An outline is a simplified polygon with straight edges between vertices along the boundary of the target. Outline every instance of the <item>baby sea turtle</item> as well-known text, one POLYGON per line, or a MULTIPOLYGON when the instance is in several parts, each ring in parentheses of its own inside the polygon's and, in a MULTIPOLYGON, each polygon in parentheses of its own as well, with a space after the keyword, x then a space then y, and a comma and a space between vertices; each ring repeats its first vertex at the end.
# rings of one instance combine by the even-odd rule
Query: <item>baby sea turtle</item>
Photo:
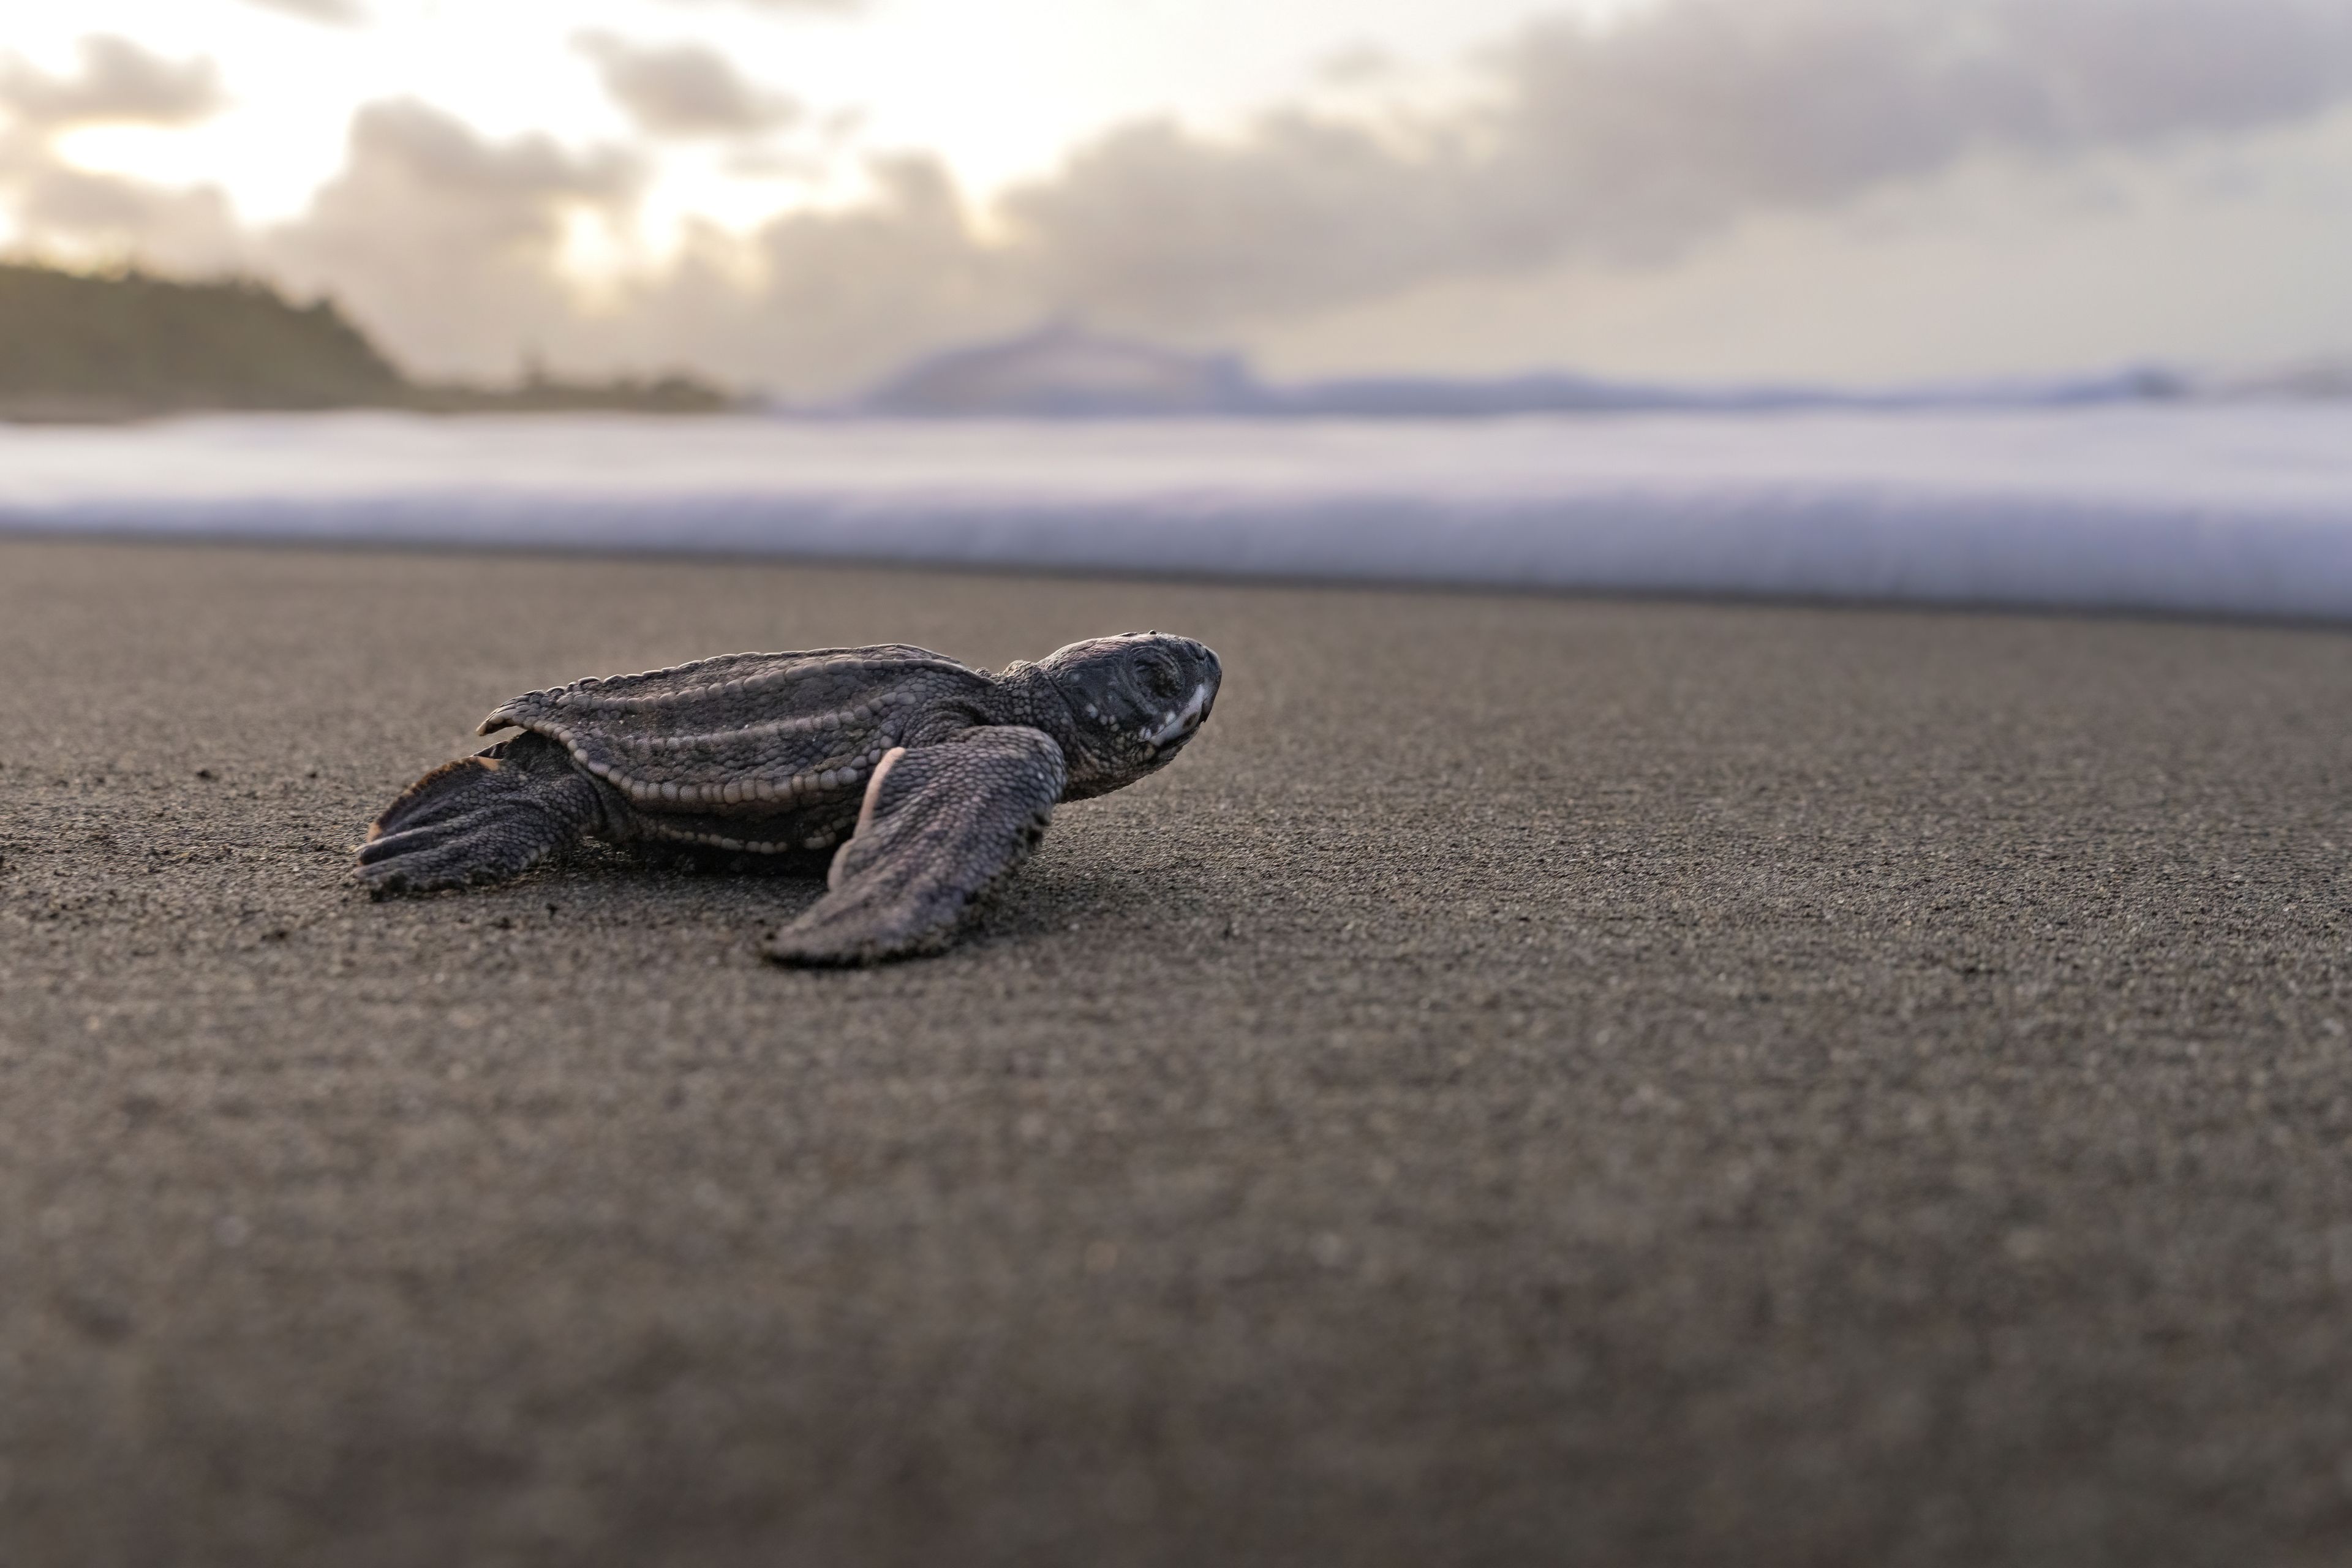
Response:
POLYGON ((1200 642, 1154 632, 1087 640, 992 675, 919 647, 898 645, 724 656, 653 672, 585 680, 511 700, 488 714, 478 733, 516 727, 524 732, 425 775, 382 813, 360 853, 360 877, 372 891, 425 890, 514 878, 585 837, 620 844, 691 846, 714 854, 830 858, 827 893, 767 944, 768 957, 800 965, 866 963, 943 948, 1034 849, 1058 801, 1098 796, 1163 767, 1208 719, 1222 680, 1218 658, 1200 642))

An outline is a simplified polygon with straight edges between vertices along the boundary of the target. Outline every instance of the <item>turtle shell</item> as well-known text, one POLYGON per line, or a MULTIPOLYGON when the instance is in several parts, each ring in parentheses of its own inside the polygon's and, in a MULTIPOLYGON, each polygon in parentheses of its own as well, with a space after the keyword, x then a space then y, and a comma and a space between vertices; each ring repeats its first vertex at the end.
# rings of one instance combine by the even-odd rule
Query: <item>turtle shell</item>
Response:
POLYGON ((900 644, 723 656, 646 673, 591 679, 512 699, 483 720, 479 733, 517 726, 560 742, 579 766, 625 798, 649 836, 764 848, 712 822, 795 817, 827 837, 835 816, 852 820, 866 778, 886 752, 897 745, 927 743, 982 721, 992 678, 930 650, 900 644))

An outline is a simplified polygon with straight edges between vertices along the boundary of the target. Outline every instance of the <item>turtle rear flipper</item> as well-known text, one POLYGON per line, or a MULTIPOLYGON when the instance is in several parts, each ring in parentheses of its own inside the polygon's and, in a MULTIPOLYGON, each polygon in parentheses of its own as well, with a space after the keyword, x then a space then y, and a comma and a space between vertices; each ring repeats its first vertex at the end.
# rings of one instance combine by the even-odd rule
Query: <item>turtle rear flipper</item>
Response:
POLYGON ((887 752, 871 776, 856 832, 831 862, 828 893, 770 942, 765 954, 779 963, 807 965, 858 964, 945 947, 1034 851, 1066 784, 1066 764, 1059 745, 1038 730, 1018 726, 975 728, 948 742, 887 752))
POLYGON ((438 768, 415 783, 377 819, 359 854, 361 879, 373 894, 428 890, 510 879, 546 860, 597 826, 603 815, 595 784, 574 768, 562 748, 536 735, 526 735, 438 768))

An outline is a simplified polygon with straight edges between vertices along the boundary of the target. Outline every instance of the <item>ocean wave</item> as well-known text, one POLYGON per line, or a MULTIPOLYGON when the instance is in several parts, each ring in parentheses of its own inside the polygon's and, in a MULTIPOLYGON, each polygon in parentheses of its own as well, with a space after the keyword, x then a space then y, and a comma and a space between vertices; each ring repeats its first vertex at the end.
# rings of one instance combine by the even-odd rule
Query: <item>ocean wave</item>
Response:
POLYGON ((0 427, 0 527, 16 531, 758 554, 1024 568, 2352 618, 2352 405, 2231 403, 1957 412, 1629 415, 1596 419, 1049 422, 528 416, 440 418, 380 414, 196 417, 119 427, 0 427))

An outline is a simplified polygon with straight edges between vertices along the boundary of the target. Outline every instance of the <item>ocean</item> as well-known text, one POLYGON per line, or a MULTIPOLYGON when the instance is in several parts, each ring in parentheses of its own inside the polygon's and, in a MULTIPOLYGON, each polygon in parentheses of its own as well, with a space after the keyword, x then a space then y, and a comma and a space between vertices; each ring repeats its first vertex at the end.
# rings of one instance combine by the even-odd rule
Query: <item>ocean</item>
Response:
POLYGON ((1209 576, 1492 585, 1622 593, 2016 605, 2327 619, 2352 619, 2352 402, 2186 401, 2059 407, 1616 414, 1462 420, 912 420, 600 416, 435 417, 378 413, 197 416, 110 426, 0 426, 0 531, 759 555, 1209 576))

